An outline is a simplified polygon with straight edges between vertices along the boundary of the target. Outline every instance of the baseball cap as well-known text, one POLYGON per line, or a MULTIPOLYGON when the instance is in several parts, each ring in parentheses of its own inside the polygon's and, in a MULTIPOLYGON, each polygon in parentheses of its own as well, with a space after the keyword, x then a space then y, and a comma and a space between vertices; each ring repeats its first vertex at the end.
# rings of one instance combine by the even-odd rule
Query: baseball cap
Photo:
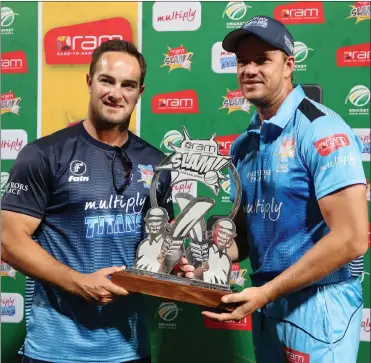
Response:
POLYGON ((294 47, 294 41, 293 37, 284 24, 268 16, 255 16, 244 23, 240 29, 237 29, 227 34, 222 43, 222 46, 226 51, 235 53, 240 40, 247 35, 254 35, 262 39, 273 46, 281 50, 291 57, 293 55, 294 47))

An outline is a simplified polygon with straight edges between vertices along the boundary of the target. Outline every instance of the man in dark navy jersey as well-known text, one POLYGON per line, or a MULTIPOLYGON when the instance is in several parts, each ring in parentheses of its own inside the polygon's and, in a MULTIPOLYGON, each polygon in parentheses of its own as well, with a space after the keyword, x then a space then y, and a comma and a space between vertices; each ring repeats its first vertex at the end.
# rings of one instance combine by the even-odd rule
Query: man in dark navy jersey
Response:
MULTIPOLYGON (((99 363, 150 362, 150 348, 142 294, 131 294, 110 282, 109 275, 133 265, 137 246, 144 237, 144 217, 149 207, 149 188, 155 167, 165 158, 162 153, 128 130, 131 114, 143 91, 146 68, 145 60, 132 43, 112 39, 98 47, 93 54, 87 81, 90 99, 87 119, 73 126, 37 140, 23 148, 13 166, 2 202, 2 259, 27 276, 26 305, 30 308, 27 323, 27 334, 23 349, 23 362, 48 362, 61 363, 94 362, 99 363)), ((169 218, 173 218, 169 174, 162 173, 158 188, 158 204, 167 211, 169 218)))

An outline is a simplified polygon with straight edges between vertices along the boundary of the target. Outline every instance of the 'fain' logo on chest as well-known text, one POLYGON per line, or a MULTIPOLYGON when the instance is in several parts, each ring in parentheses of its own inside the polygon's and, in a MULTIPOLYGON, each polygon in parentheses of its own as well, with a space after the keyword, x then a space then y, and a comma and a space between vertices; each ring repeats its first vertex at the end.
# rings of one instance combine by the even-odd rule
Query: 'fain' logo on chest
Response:
POLYGON ((85 182, 89 181, 89 177, 83 175, 86 173, 87 169, 86 165, 83 161, 75 160, 71 162, 70 167, 70 171, 72 175, 69 176, 68 181, 69 182, 85 182))

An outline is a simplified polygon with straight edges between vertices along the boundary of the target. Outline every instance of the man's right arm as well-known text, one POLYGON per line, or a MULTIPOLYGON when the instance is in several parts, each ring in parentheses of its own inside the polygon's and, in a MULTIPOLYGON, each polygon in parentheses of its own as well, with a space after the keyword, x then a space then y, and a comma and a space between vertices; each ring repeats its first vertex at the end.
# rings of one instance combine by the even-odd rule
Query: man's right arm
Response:
POLYGON ((59 262, 38 245, 31 237, 39 225, 42 219, 40 219, 23 214, 5 210, 1 210, 2 229, 1 233, 2 249, 2 260, 24 274, 32 277, 36 279, 45 281, 71 292, 77 291, 75 280, 78 280, 78 272, 59 262))
POLYGON ((106 276, 114 272, 121 271, 123 267, 109 267, 90 274, 82 274, 65 265, 58 261, 37 244, 31 237, 37 230, 44 216, 50 201, 50 197, 53 191, 53 178, 50 163, 44 152, 36 144, 29 144, 24 147, 19 154, 10 173, 9 178, 1 204, 2 229, 1 233, 2 247, 2 259, 21 272, 33 278, 38 279, 62 288, 74 294, 79 295, 89 300, 94 300, 104 303, 110 302, 114 295, 127 295, 127 291, 113 284, 106 276))

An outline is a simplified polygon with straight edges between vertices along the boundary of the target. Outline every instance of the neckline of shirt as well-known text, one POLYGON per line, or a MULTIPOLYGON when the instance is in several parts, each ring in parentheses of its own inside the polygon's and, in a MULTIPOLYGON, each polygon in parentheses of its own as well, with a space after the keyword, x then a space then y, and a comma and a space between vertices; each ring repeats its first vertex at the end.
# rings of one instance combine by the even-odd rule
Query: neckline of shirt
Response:
MULTIPOLYGON (((100 149, 108 151, 115 152, 115 147, 100 141, 92 137, 85 128, 82 120, 79 124, 81 134, 84 138, 86 140, 91 144, 100 149)), ((133 136, 132 132, 128 130, 128 138, 126 142, 122 145, 119 147, 124 150, 128 148, 131 144, 133 141, 133 136)))

